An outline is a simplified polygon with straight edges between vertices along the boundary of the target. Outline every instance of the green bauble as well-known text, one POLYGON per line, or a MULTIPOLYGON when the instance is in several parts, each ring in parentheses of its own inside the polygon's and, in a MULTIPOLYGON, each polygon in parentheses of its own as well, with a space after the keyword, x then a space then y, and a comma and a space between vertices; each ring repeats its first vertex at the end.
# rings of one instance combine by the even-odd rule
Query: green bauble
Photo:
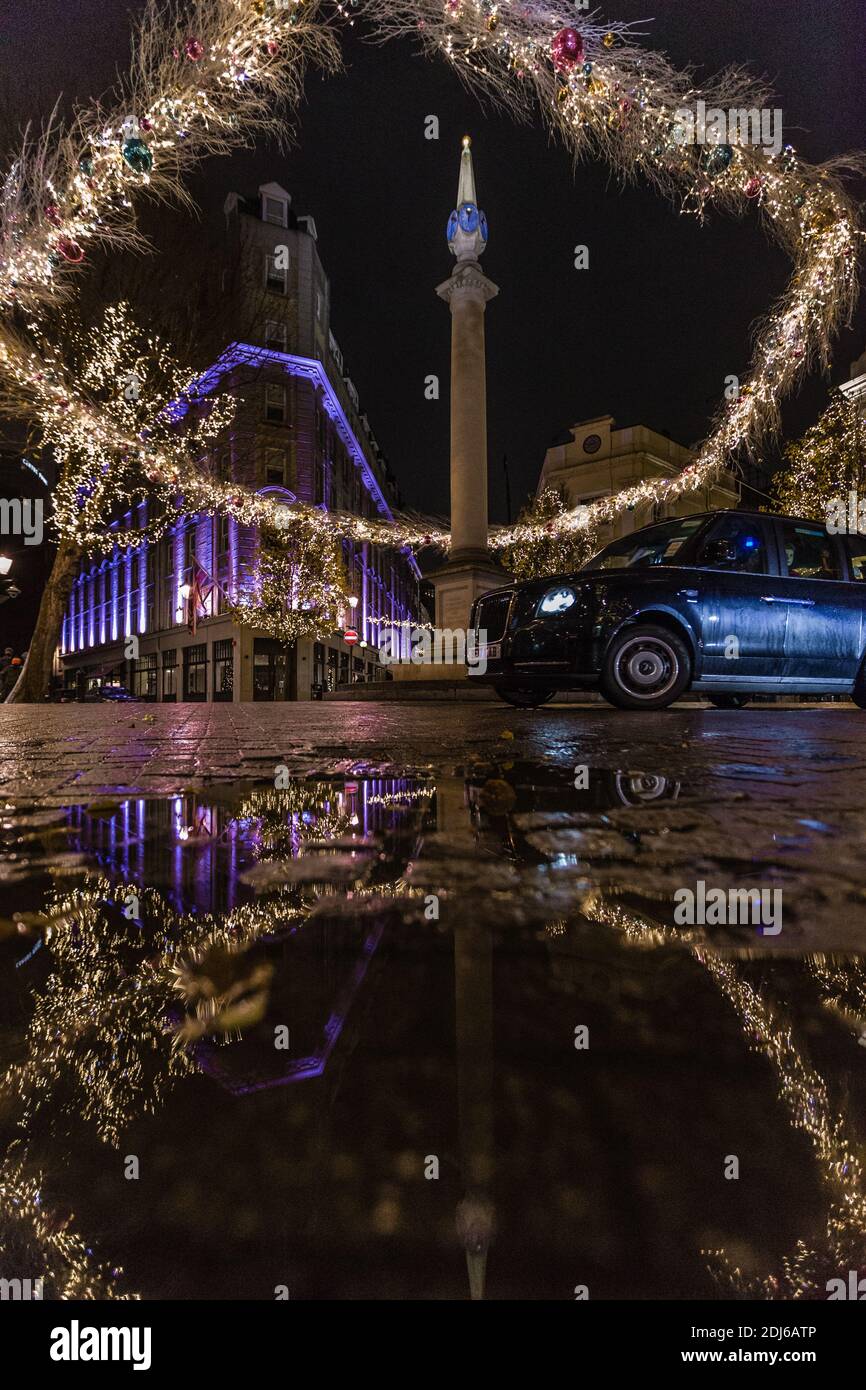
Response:
POLYGON ((129 167, 135 172, 142 175, 150 172, 153 164, 153 157, 147 144, 139 137, 133 137, 124 141, 122 147, 122 155, 129 167))
POLYGON ((733 148, 725 143, 708 148, 701 157, 701 166, 706 174, 711 176, 723 173, 731 164, 733 157, 733 148))
POLYGON ((88 177, 92 176, 94 168, 93 160, 90 156, 84 155, 78 160, 78 166, 81 173, 88 177))

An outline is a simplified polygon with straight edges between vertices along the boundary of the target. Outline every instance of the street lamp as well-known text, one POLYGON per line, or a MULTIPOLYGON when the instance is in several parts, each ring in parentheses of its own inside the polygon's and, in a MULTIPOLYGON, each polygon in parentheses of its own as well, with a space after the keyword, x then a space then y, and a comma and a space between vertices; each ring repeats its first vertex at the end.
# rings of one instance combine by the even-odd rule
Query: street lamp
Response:
POLYGON ((5 577, 10 571, 13 562, 11 558, 4 555, 0 555, 0 577, 5 577))
POLYGON ((181 598, 185 600, 188 599, 191 593, 191 583, 184 583, 180 586, 179 593, 181 598))
POLYGON ((357 608, 359 600, 357 596, 353 595, 349 597, 348 602, 350 607, 353 611, 357 608))

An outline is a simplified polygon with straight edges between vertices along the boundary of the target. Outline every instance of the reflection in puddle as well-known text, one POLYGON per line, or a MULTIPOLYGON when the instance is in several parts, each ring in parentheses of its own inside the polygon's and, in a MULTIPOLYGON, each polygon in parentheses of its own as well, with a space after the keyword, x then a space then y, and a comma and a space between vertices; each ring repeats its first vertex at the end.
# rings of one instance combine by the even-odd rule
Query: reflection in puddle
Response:
MULTIPOLYGON (((271 1298, 279 1285, 296 1298, 572 1297, 580 1285, 595 1297, 826 1297, 826 1282, 863 1266, 866 1219, 860 1123, 866 1014, 866 968, 858 955, 787 949, 746 930, 674 926, 671 887, 699 874, 743 874, 749 846, 720 845, 715 811, 675 780, 640 770, 599 771, 584 789, 549 767, 504 763, 463 779, 296 781, 283 788, 213 789, 157 800, 129 798, 46 812, 7 807, 0 823, 0 876, 18 911, 0 920, 4 997, 0 1102, 5 1159, 0 1169, 1 1243, 17 1264, 1 1276, 45 1279, 45 1297, 271 1298), (729 1156, 739 1158, 739 1181, 723 1177, 729 1156)), ((788 873, 788 843, 753 868, 764 880, 788 873)), ((833 828, 799 820, 798 856, 833 828)))

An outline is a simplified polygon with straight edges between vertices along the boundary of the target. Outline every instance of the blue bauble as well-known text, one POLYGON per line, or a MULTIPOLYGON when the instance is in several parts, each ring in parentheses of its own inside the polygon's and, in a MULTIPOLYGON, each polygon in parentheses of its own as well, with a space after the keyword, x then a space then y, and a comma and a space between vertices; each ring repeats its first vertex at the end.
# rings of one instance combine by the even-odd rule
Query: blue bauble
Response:
POLYGON ((472 202, 466 202, 459 207, 458 212, 458 219, 460 227, 465 233, 470 234, 475 232, 478 226, 479 216, 477 207, 472 202))
POLYGON ((124 141, 122 147, 122 154, 125 161, 134 172, 144 175, 150 172, 153 164, 153 157, 147 144, 139 137, 133 137, 124 141))

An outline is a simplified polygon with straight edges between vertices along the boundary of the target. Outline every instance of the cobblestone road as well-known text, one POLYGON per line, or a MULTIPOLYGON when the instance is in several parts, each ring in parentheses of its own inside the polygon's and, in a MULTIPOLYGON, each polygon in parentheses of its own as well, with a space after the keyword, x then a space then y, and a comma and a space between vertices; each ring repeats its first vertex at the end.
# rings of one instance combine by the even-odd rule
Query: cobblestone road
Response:
POLYGON ((815 815, 817 805, 866 804, 862 789, 866 757, 866 714, 849 706, 749 708, 732 712, 686 706, 657 714, 628 714, 601 706, 556 706, 534 712, 516 712, 498 703, 437 704, 367 703, 345 703, 142 706, 0 706, 0 790, 8 798, 57 802, 122 789, 160 794, 207 783, 272 779, 276 765, 285 762, 291 773, 425 770, 438 775, 456 774, 473 765, 503 758, 564 767, 578 763, 661 774, 699 784, 704 791, 747 782, 753 790, 760 786, 768 799, 802 804, 803 814, 815 815))

